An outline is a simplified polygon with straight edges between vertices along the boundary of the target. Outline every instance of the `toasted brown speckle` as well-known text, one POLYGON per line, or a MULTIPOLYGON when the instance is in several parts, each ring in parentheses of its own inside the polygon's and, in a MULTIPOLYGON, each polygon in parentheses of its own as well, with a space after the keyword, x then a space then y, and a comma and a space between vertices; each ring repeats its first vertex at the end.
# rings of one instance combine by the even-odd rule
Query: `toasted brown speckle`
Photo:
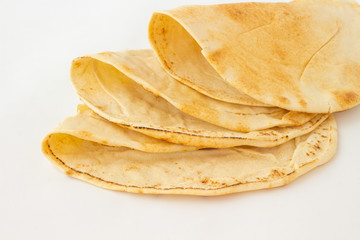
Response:
POLYGON ((305 100, 301 99, 300 101, 299 99, 299 104, 304 108, 308 107, 307 106, 307 102, 305 100))
POLYGON ((209 178, 206 177, 202 179, 201 182, 201 183, 205 184, 209 182, 209 178))
POLYGON ((356 93, 352 91, 334 91, 333 93, 336 98, 339 105, 344 107, 353 105, 359 102, 360 100, 360 96, 356 93))
POLYGON ((287 98, 283 96, 277 96, 277 99, 281 102, 279 103, 286 104, 290 104, 290 100, 287 98))

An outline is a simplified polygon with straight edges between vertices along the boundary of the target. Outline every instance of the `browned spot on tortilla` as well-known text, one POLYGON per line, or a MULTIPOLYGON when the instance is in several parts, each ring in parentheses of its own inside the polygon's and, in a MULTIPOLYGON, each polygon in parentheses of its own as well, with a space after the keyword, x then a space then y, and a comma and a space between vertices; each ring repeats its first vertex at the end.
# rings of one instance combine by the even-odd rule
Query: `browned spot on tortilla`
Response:
POLYGON ((277 170, 278 169, 273 169, 269 175, 269 178, 276 178, 281 177, 285 174, 284 173, 277 170))
POLYGON ((74 175, 73 174, 73 171, 71 170, 66 170, 65 173, 70 176, 74 175))
POLYGON ((320 150, 321 149, 318 143, 317 143, 312 146, 315 151, 318 150, 320 150))
POLYGON ((290 105, 290 100, 287 98, 283 96, 278 96, 276 97, 280 102, 280 103, 288 105, 289 103, 290 105))
POLYGON ((94 106, 97 108, 102 111, 105 111, 105 108, 101 106, 94 106))
POLYGON ((223 54, 223 51, 219 50, 217 50, 213 52, 207 57, 210 62, 213 62, 218 63, 221 58, 223 54))
POLYGON ((109 145, 109 142, 106 140, 102 140, 101 143, 105 145, 109 145))
POLYGON ((278 59, 278 61, 285 61, 286 58, 287 60, 289 53, 284 48, 282 44, 275 42, 274 41, 273 48, 273 53, 274 59, 278 59))
POLYGON ((216 181, 210 180, 210 184, 214 186, 215 185, 222 185, 222 184, 216 181))
POLYGON ((270 133, 266 132, 259 132, 260 135, 270 136, 270 133))
POLYGON ((246 18, 247 14, 248 15, 244 9, 237 8, 236 6, 227 5, 226 3, 226 5, 222 5, 218 6, 219 8, 223 9, 225 15, 232 19, 233 20, 237 22, 242 20, 246 18))
POLYGON ((222 62, 227 60, 226 59, 228 50, 229 49, 224 47, 209 53, 208 57, 207 55, 207 60, 212 64, 218 65, 217 66, 216 71, 220 74, 225 74, 226 70, 227 69, 223 67, 218 64, 222 62))
POLYGON ((171 69, 171 68, 166 60, 164 58, 163 63, 166 69, 171 69))
POLYGON ((304 108, 308 107, 307 106, 307 102, 303 99, 301 99, 300 101, 299 99, 299 104, 304 108))
POLYGON ((141 170, 139 168, 135 166, 131 166, 131 167, 125 169, 125 171, 137 170, 141 170))
POLYGON ((204 184, 208 183, 209 182, 209 178, 207 177, 204 178, 200 181, 204 184))
POLYGON ((77 61, 73 62, 73 67, 76 67, 77 68, 81 66, 81 62, 80 61, 77 61))
MULTIPOLYGON (((224 12, 222 13, 231 19, 236 22, 241 22, 248 21, 248 19, 253 19, 252 16, 258 12, 258 7, 259 3, 242 3, 242 4, 238 6, 231 4, 226 4, 218 5, 218 12, 224 12)), ((266 13, 265 10, 263 13, 267 14, 266 13)))
POLYGON ((165 35, 167 32, 167 28, 166 30, 163 26, 163 28, 161 28, 161 33, 165 35))
POLYGON ((359 102, 360 102, 360 96, 356 93, 353 91, 349 90, 345 91, 347 90, 343 91, 333 91, 333 93, 336 99, 338 104, 342 107, 352 106, 353 105, 359 102))

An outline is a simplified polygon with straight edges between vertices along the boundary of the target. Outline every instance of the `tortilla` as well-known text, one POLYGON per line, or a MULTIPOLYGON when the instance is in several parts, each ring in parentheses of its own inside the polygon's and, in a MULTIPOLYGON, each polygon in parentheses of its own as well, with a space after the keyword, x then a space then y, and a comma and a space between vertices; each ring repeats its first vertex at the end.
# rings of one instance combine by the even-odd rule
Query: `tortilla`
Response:
POLYGON ((67 118, 61 123, 50 133, 47 135, 60 134, 67 134, 89 141, 109 146, 130 148, 146 152, 167 152, 190 151, 198 149, 198 147, 175 144, 165 141, 153 138, 138 132, 130 130, 119 125, 110 122, 102 118, 91 110, 85 105, 78 105, 78 114, 67 118))
POLYGON ((123 147, 112 147, 89 141, 67 134, 53 134, 46 137, 43 142, 42 147, 43 152, 56 166, 69 175, 103 188, 138 193, 175 194, 208 195, 217 195, 275 187, 286 184, 316 167, 329 161, 335 152, 337 141, 337 131, 335 118, 331 116, 311 133, 298 137, 279 146, 272 148, 240 147, 225 149, 209 149, 186 152, 166 153, 148 153, 123 147))
MULTIPOLYGON (((236 131, 245 132, 264 129, 276 126, 297 126, 303 124, 313 118, 314 114, 291 112, 283 109, 272 107, 254 107, 237 104, 231 104, 216 100, 203 95, 192 89, 178 82, 167 74, 161 67, 151 50, 134 50, 116 53, 106 52, 92 55, 88 57, 82 57, 74 62, 72 70, 76 77, 72 78, 73 82, 83 81, 84 75, 89 73, 82 71, 93 71, 93 75, 98 81, 105 91, 124 107, 128 104, 135 104, 131 99, 130 103, 123 98, 136 99, 133 95, 137 94, 140 99, 136 100, 138 105, 134 110, 146 108, 148 112, 151 108, 140 106, 141 102, 148 105, 157 100, 156 111, 160 110, 167 112, 169 107, 174 108, 169 103, 183 112, 205 121, 221 127, 236 131), (90 64, 93 66, 86 68, 86 64, 90 64), (161 97, 156 100, 156 95, 161 97), (78 64, 83 66, 76 67, 78 64), (153 93, 153 94, 147 92, 147 90, 153 93), (166 99, 161 101, 162 98, 166 99)), ((136 121, 136 116, 131 116, 132 121, 136 121)), ((140 120, 145 120, 144 116, 141 116, 140 120)), ((165 124, 163 119, 160 124, 165 124)))
MULTIPOLYGON (((235 112, 233 111, 240 112, 245 106, 242 105, 255 106, 268 106, 268 105, 260 102, 240 92, 236 89, 232 88, 239 95, 232 101, 237 104, 225 104, 222 98, 221 101, 215 101, 213 98, 205 97, 210 95, 205 90, 204 95, 199 93, 199 91, 190 88, 185 85, 180 83, 169 75, 162 67, 155 54, 152 49, 145 49, 143 50, 130 50, 119 52, 105 52, 98 55, 92 55, 96 59, 115 67, 124 74, 151 92, 162 97, 168 101, 173 105, 184 112, 190 114, 194 112, 202 112, 204 108, 211 112, 219 112, 223 114, 224 110, 214 109, 207 109, 210 107, 214 107, 226 109, 226 111, 235 112), (204 105, 193 110, 194 105, 204 105)), ((253 108, 256 109, 263 109, 261 108, 253 108)), ((200 116, 194 116, 200 118, 200 116)))
MULTIPOLYGON (((103 62, 94 60, 94 57, 103 56, 101 54, 90 57, 84 57, 77 59, 73 62, 71 73, 72 81, 77 93, 87 106, 104 118, 110 121, 121 125, 132 130, 137 131, 152 137, 178 144, 190 145, 202 148, 210 147, 217 148, 222 148, 243 145, 247 145, 263 147, 270 147, 278 145, 300 135, 308 133, 315 128, 323 121, 327 118, 327 115, 316 115, 305 123, 299 126, 282 128, 283 127, 275 127, 246 133, 234 131, 219 127, 186 114, 176 108, 162 98, 151 93, 129 78, 112 66, 103 62)), ((276 125, 275 122, 284 124, 286 116, 294 114, 293 118, 296 122, 296 116, 303 116, 303 120, 312 115, 303 115, 295 112, 285 113, 285 119, 281 109, 279 109, 267 118, 262 118, 256 115, 251 119, 258 121, 258 123, 248 122, 254 126, 257 124, 270 127, 276 125), (269 118, 274 119, 269 122, 269 118)), ((225 117, 218 116, 223 121, 225 117)), ((107 52, 104 56, 108 56, 107 52)))
POLYGON ((161 11, 154 13, 149 25, 149 40, 163 66, 173 77, 186 84, 202 87, 211 81, 213 90, 226 91, 225 82, 258 101, 271 105, 294 111, 314 113, 325 113, 345 110, 353 107, 360 103, 360 7, 355 1, 323 0, 300 0, 289 3, 240 3, 205 6, 186 6, 167 11, 161 11))

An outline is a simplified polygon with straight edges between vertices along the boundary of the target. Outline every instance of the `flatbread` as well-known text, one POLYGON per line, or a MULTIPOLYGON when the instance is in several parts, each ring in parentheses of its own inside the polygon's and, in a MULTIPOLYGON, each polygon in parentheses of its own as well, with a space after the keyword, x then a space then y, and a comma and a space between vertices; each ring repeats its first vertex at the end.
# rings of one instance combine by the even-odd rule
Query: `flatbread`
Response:
MULTIPOLYGON (((205 147, 222 148, 243 145, 266 147, 276 146, 298 136, 309 132, 327 118, 327 115, 316 115, 300 126, 290 127, 275 127, 246 133, 234 131, 219 127, 186 114, 176 108, 162 98, 151 93, 110 65, 103 62, 94 60, 102 54, 89 57, 84 57, 74 60, 71 72, 72 82, 79 96, 89 108, 104 118, 114 123, 119 124, 132 130, 140 132, 149 136, 178 144, 190 145, 203 148, 205 147), (105 70, 100 72, 98 66, 105 70)), ((284 123, 284 114, 280 108, 273 114, 268 116, 273 118, 273 122, 267 121, 270 119, 254 118, 264 126, 274 126, 275 121, 284 123)), ((296 116, 304 116, 309 117, 309 115, 302 115, 298 113, 290 112, 287 116, 294 114, 292 119, 296 120, 296 116)), ((109 56, 106 52, 105 56, 109 56)))
MULTIPOLYGON (((190 114, 193 112, 203 112, 204 108, 209 111, 219 112, 219 109, 208 109, 211 107, 215 108, 216 107, 226 109, 226 111, 241 111, 246 106, 270 106, 254 99, 240 92, 236 89, 232 87, 233 90, 237 92, 237 96, 232 102, 237 104, 226 104, 223 99, 217 99, 222 101, 216 101, 213 99, 211 94, 208 94, 209 91, 199 89, 195 86, 190 86, 198 90, 190 88, 176 80, 163 69, 154 52, 150 49, 144 49, 142 50, 130 50, 119 52, 104 52, 99 55, 91 55, 96 59, 113 66, 143 87, 153 93, 162 97, 168 101, 173 105, 184 112, 190 114), (186 109, 194 107, 199 107, 191 110, 186 109), (207 101, 207 105, 203 103, 207 101), (204 106, 197 106, 202 104, 204 106), (204 92, 204 94, 199 94, 204 92)), ((253 108, 259 111, 262 108, 253 108)), ((212 82, 204 80, 210 84, 212 82)), ((219 92, 217 88, 214 92, 219 92)), ((231 92, 229 89, 226 93, 231 92)), ((205 115, 213 115, 209 113, 205 115)), ((199 116, 194 116, 199 118, 199 116)))
POLYGON ((154 13, 149 25, 149 40, 164 68, 175 78, 190 85, 203 86, 211 81, 213 90, 217 89, 221 92, 227 92, 225 82, 258 101, 271 105, 294 111, 314 113, 325 113, 345 110, 360 104, 360 6, 354 1, 324 0, 299 0, 289 3, 243 3, 201 6, 186 6, 167 11, 161 11, 154 13))
MULTIPOLYGON (((138 105, 134 110, 145 108, 150 111, 147 105, 157 101, 156 109, 154 112, 161 110, 167 112, 169 103, 183 112, 205 121, 221 127, 236 131, 245 132, 270 128, 276 126, 297 126, 303 124, 313 118, 314 114, 291 112, 275 107, 253 107, 244 105, 227 103, 210 98, 180 83, 168 75, 161 67, 151 50, 133 50, 115 53, 113 52, 106 52, 85 57, 75 60, 74 65, 79 64, 92 64, 92 67, 86 68, 86 71, 92 71, 103 89, 125 108, 127 104, 134 104, 133 101, 125 103, 124 98, 135 99, 134 95, 142 98, 136 101, 138 105), (155 95, 162 97, 157 99, 155 95), (161 102, 161 98, 166 99, 161 102), (153 94, 147 92, 147 90, 153 93, 153 94), (143 106, 139 105, 144 102, 143 106)), ((72 79, 73 82, 82 81, 82 74, 78 74, 72 79)), ((81 67, 73 67, 72 71, 79 72, 84 75, 88 73, 82 71, 81 67)), ((132 121, 136 122, 136 116, 131 116, 132 121)), ((162 119, 160 124, 166 124, 162 119)), ((140 120, 145 120, 143 115, 140 120)))
POLYGON ((314 168, 329 161, 335 152, 337 141, 337 131, 335 118, 331 116, 311 133, 298 137, 279 146, 272 148, 240 147, 224 149, 209 149, 186 152, 166 153, 148 153, 123 147, 111 147, 89 141, 67 134, 53 134, 46 137, 43 142, 42 147, 43 152, 56 166, 69 175, 103 188, 138 193, 175 194, 208 195, 217 195, 275 187, 286 184, 314 168))
POLYGON ((74 116, 68 117, 62 122, 51 132, 47 135, 62 134, 66 134, 83 139, 84 140, 98 143, 104 145, 118 147, 125 147, 146 152, 169 152, 190 151, 198 149, 197 147, 170 143, 169 142, 153 138, 138 132, 130 130, 119 125, 108 121, 96 114, 85 105, 78 105, 78 113, 74 116))

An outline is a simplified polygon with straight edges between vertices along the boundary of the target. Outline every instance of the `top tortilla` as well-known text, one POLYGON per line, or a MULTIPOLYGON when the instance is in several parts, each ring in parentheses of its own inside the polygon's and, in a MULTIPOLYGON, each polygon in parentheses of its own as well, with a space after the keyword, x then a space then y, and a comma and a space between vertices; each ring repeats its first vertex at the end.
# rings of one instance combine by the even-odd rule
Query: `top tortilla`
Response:
POLYGON ((154 13, 149 26, 149 39, 163 66, 172 76, 185 83, 190 82, 194 85, 199 85, 207 81, 218 87, 220 92, 223 88, 222 83, 226 82, 260 102, 294 111, 317 113, 335 112, 348 109, 360 103, 360 7, 355 1, 317 0, 300 0, 289 3, 241 3, 206 6, 187 6, 154 13))

